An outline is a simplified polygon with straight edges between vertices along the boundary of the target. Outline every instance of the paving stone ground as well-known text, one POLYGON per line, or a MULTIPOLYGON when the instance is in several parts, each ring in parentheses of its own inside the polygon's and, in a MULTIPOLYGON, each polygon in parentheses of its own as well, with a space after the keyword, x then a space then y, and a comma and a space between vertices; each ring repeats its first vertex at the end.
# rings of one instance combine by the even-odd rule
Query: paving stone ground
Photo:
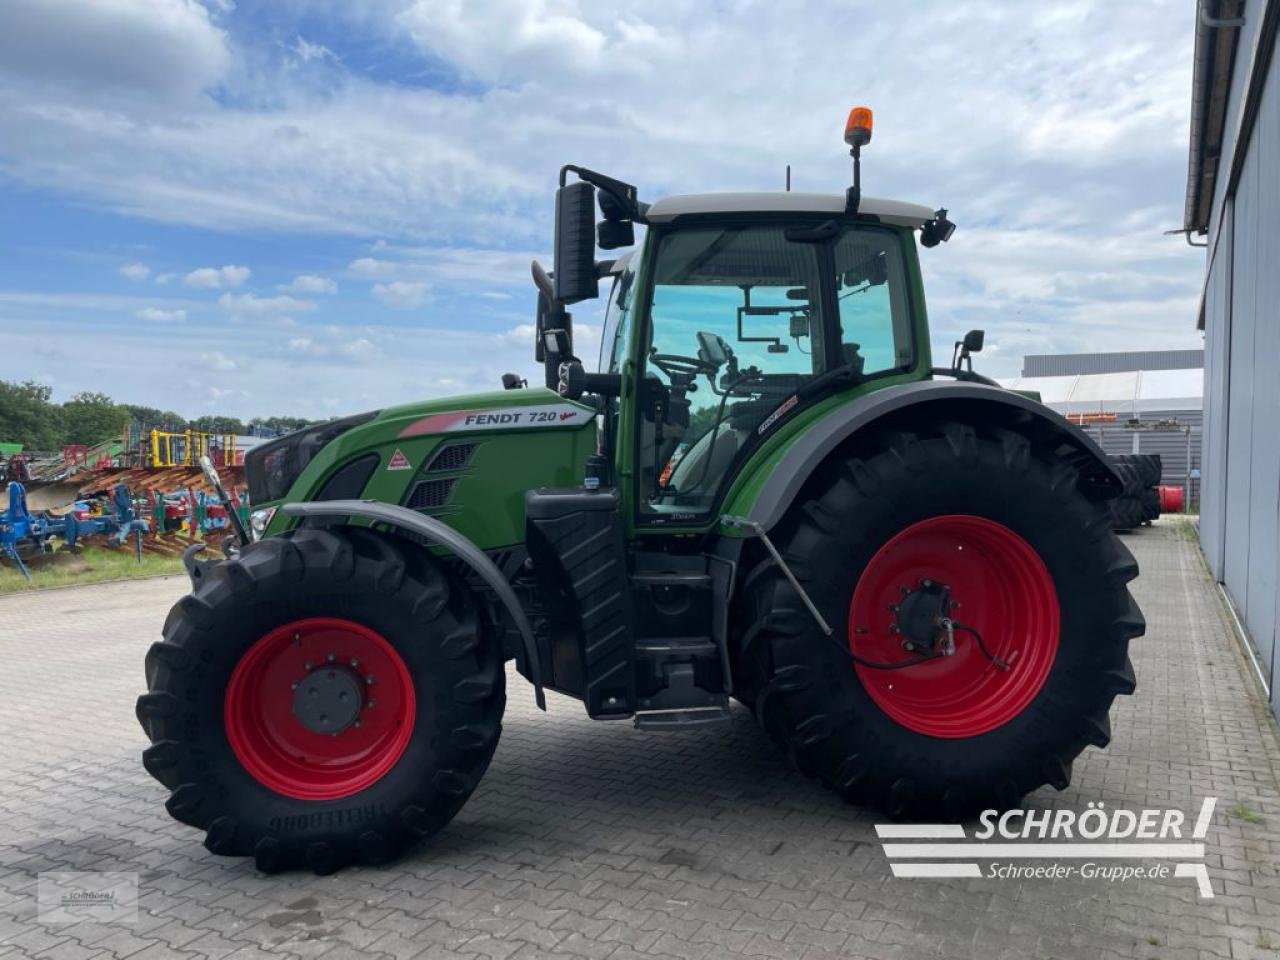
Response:
POLYGON ((250 862, 209 855, 195 832, 167 818, 164 791, 140 766, 144 738, 132 715, 146 651, 170 603, 186 590, 182 579, 102 585, 0 598, 0 957, 115 958, 392 957, 773 958, 1267 958, 1280 956, 1280 742, 1187 528, 1164 521, 1127 539, 1143 567, 1136 593, 1149 621, 1148 636, 1132 645, 1140 688, 1114 709, 1112 746, 1081 756, 1070 789, 1035 793, 1027 805, 1085 810, 1089 800, 1129 808, 1172 806, 1194 812, 1205 795, 1220 798, 1205 844, 1215 897, 1203 899, 1190 879, 1107 883, 1099 880, 895 879, 875 836, 872 814, 846 805, 794 772, 744 711, 723 727, 695 733, 641 734, 625 724, 592 723, 575 702, 552 695, 549 716, 536 712, 528 686, 512 672, 504 734, 495 759, 476 794, 443 836, 389 868, 347 870, 331 877, 257 875, 250 862), (37 874, 68 870, 137 872, 142 906, 136 923, 41 924, 36 917, 37 874))

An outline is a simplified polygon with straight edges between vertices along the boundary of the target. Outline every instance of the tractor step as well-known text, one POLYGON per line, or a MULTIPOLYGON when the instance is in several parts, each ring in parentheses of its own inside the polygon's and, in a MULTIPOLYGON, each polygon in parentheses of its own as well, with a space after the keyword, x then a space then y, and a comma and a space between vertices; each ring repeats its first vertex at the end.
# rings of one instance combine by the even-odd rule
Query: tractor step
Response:
POLYGON ((647 710, 637 710, 633 718, 636 729, 651 730, 673 730, 724 722, 732 718, 727 697, 722 697, 720 703, 706 706, 647 710))
POLYGON ((718 658, 719 654, 718 647, 710 637, 663 637, 661 638, 642 638, 636 641, 636 651, 638 656, 677 656, 718 658))

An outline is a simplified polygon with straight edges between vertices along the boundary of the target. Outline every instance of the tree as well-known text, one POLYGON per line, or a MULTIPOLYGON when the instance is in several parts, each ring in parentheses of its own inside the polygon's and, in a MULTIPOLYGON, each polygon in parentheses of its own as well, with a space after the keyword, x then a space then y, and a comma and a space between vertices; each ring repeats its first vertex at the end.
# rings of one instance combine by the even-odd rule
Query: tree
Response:
POLYGON ((0 381, 0 440, 23 444, 27 450, 46 451, 60 450, 64 441, 61 409, 50 402, 51 387, 31 381, 18 382, 0 381))
POLYGON ((65 442, 92 445, 121 435, 130 418, 129 410, 115 403, 107 394, 91 392, 80 392, 62 405, 62 414, 65 442))
POLYGON ((138 421, 143 427, 178 432, 184 430, 186 426, 186 419, 176 412, 152 407, 124 403, 124 407, 132 418, 138 421))
POLYGON ((226 433, 243 434, 247 432, 245 425, 237 418, 215 415, 205 415, 189 422, 189 426, 194 431, 213 433, 226 433))
POLYGON ((300 417, 277 416, 269 417, 255 417, 250 422, 250 427, 258 427, 281 434, 288 433, 302 429, 316 422, 300 417))

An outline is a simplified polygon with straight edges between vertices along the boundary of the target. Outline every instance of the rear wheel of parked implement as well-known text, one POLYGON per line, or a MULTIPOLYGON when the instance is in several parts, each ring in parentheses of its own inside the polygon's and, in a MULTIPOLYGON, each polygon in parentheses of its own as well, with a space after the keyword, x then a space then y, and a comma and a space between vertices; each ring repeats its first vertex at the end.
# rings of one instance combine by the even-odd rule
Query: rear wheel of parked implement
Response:
POLYGON ((1135 688, 1127 642, 1144 631, 1143 620, 1125 585, 1138 573, 1132 557, 1112 533, 1107 509, 1082 492, 1078 472, 1053 449, 1011 430, 946 423, 920 432, 883 431, 817 476, 775 533, 782 555, 835 634, 826 636, 775 563, 762 559, 743 581, 738 668, 757 716, 799 768, 850 798, 899 817, 959 818, 989 807, 1007 807, 1046 782, 1060 789, 1069 783, 1072 761, 1089 744, 1104 746, 1110 737, 1108 710, 1114 698, 1135 688))
POLYGON ((218 854, 252 856, 264 872, 303 866, 324 874, 347 864, 385 862, 411 843, 438 832, 459 810, 483 774, 497 744, 505 699, 503 663, 497 641, 487 637, 470 597, 428 555, 372 531, 353 529, 303 530, 247 546, 239 558, 209 566, 191 595, 177 603, 145 661, 149 692, 138 699, 137 716, 153 744, 144 753, 145 768, 172 792, 166 806, 174 818, 206 831, 207 848, 218 854))

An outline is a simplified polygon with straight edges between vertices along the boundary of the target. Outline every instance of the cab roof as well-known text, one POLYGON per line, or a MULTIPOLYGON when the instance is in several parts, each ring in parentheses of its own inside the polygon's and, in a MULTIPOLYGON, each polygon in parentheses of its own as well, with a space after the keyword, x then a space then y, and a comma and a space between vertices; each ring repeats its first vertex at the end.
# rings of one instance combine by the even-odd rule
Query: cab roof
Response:
MULTIPOLYGON (((766 192, 726 192, 670 196, 653 203, 644 214, 647 223, 668 223, 680 216, 693 215, 751 213, 815 213, 844 214, 846 199, 844 193, 766 192)), ((924 205, 881 198, 863 197, 859 205, 858 214, 875 216, 885 223, 918 228, 934 217, 934 211, 924 205)))

